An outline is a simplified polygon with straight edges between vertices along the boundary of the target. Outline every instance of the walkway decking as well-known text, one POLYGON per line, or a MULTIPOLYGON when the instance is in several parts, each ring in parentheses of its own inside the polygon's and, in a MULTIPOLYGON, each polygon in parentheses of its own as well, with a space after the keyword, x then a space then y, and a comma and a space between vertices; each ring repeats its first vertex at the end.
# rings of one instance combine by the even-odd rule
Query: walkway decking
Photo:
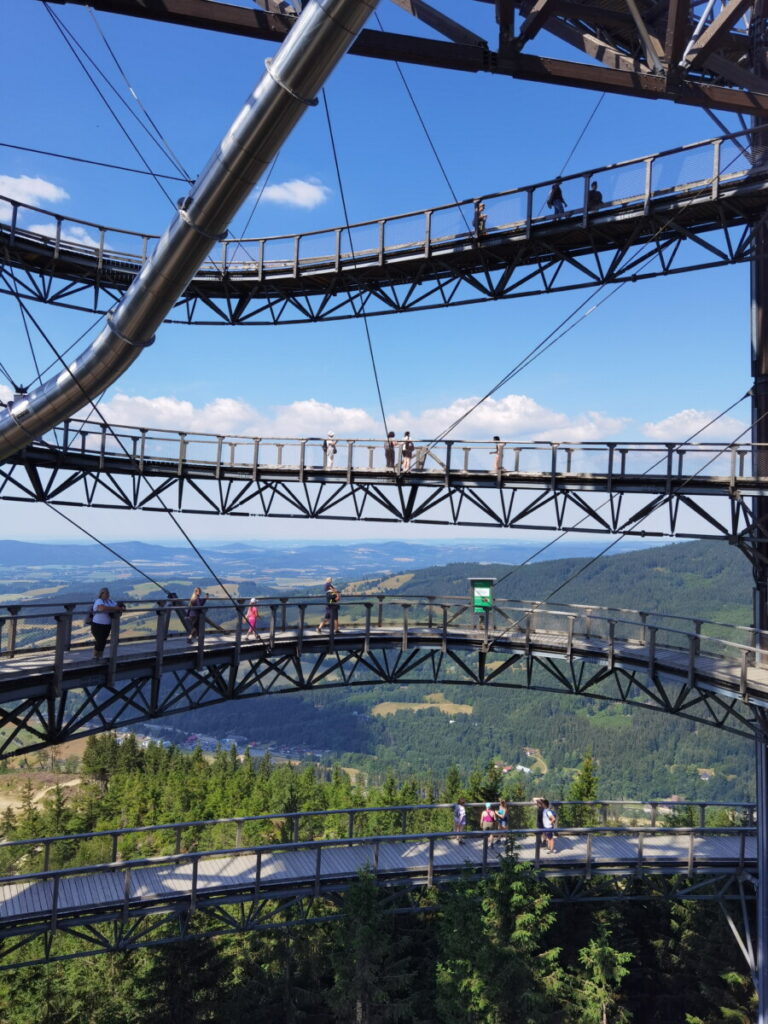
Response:
MULTIPOLYGON (((237 901, 308 889, 316 895, 344 888, 364 868, 371 870, 379 881, 424 885, 469 871, 491 871, 499 862, 504 845, 490 846, 485 836, 467 836, 461 844, 452 836, 431 835, 419 838, 381 837, 375 840, 330 840, 292 846, 180 855, 115 864, 71 869, 15 879, 0 879, 0 936, 21 923, 37 922, 43 929, 62 918, 74 916, 81 920, 186 901, 192 910, 208 902, 237 901)), ((714 830, 680 830, 676 833, 635 830, 619 834, 581 833, 559 834, 555 854, 540 851, 537 868, 549 875, 613 875, 737 873, 755 867, 756 841, 753 831, 718 835, 714 830)), ((530 832, 516 843, 516 854, 523 862, 537 862, 536 840, 530 832)))

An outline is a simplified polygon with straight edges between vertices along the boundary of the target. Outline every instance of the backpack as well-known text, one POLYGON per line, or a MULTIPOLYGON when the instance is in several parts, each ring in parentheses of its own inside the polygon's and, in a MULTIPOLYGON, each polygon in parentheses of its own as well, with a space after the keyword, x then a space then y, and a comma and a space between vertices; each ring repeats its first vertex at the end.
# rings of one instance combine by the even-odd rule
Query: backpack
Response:
POLYGON ((93 610, 91 606, 86 612, 84 616, 83 624, 87 629, 92 625, 93 621, 93 610))
POLYGON ((335 589, 331 589, 328 593, 328 604, 338 604, 340 600, 340 592, 335 589))

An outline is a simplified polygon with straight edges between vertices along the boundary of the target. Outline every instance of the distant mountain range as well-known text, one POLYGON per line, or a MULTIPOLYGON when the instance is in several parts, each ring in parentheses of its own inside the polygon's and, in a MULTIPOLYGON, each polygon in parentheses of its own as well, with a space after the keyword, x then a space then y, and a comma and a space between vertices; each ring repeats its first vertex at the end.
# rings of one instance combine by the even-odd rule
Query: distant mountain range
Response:
MULTIPOLYGON (((489 540, 489 542, 445 541, 434 543, 389 542, 305 544, 288 542, 269 545, 234 543, 219 546, 205 545, 201 549, 216 571, 223 576, 233 572, 258 576, 283 569, 304 574, 331 573, 350 579, 369 574, 409 571, 455 562, 519 564, 542 547, 542 543, 517 543, 489 540)), ((124 568, 124 564, 101 545, 38 543, 0 540, 0 567, 19 569, 23 567, 98 569, 100 577, 109 566, 124 568)), ((174 571, 191 571, 200 575, 200 559, 191 547, 176 547, 136 541, 111 542, 111 547, 126 559, 142 567, 172 567, 174 571)), ((580 541, 555 544, 542 553, 541 560, 568 557, 590 557, 605 546, 600 542, 580 541)), ((640 541, 621 546, 623 551, 646 547, 640 541)))

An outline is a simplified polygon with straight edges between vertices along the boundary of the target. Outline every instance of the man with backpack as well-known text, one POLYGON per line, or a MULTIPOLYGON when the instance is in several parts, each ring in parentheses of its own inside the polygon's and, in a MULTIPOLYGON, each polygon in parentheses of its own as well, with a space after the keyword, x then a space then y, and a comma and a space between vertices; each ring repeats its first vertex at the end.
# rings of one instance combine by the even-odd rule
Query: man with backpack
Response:
POLYGON ((324 588, 326 597, 326 610, 324 618, 317 628, 318 633, 322 632, 324 626, 328 626, 329 632, 338 633, 339 629, 338 619, 339 617, 340 591, 333 585, 333 581, 330 577, 325 580, 324 588))

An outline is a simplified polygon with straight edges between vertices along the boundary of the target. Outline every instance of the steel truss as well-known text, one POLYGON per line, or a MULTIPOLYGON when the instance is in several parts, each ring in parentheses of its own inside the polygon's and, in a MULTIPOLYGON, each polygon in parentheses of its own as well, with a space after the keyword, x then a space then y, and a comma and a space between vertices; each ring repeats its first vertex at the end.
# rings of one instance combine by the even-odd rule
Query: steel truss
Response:
MULTIPOLYGON (((355 256, 320 260, 317 267, 302 264, 270 274, 268 264, 233 265, 225 270, 201 270, 167 316, 167 322, 212 325, 278 325, 391 314, 529 296, 643 279, 749 261, 753 254, 753 226, 765 211, 765 170, 758 169, 740 186, 721 190, 717 199, 700 195, 700 185, 690 196, 683 188, 674 200, 656 200, 629 210, 621 206, 590 219, 577 216, 558 222, 495 231, 477 240, 461 238, 450 244, 427 240, 405 253, 398 249, 373 259, 355 256)), ((23 299, 105 314, 121 299, 143 265, 105 252, 78 253, 45 236, 31 238, 6 225, 0 225, 0 290, 23 299)), ((250 248, 263 243, 242 243, 250 248)))
MULTIPOLYGON (((158 678, 155 656, 139 655, 113 666, 85 662, 57 681, 53 669, 29 675, 20 662, 21 677, 5 680, 0 708, 0 758, 40 749, 62 742, 228 701, 323 688, 393 684, 467 685, 541 691, 617 702, 657 710, 752 739, 761 726, 760 709, 766 698, 729 690, 728 684, 691 676, 687 661, 675 671, 664 665, 660 650, 653 665, 629 669, 617 663, 622 659, 610 643, 596 645, 589 659, 564 637, 557 645, 564 649, 552 655, 535 651, 536 643, 552 646, 551 637, 545 641, 532 636, 518 639, 519 650, 510 651, 511 643, 497 640, 485 645, 478 639, 461 643, 454 637, 443 645, 433 638, 409 637, 407 650, 400 630, 389 640, 342 635, 326 641, 308 638, 278 641, 271 650, 267 645, 218 645, 199 652, 182 652, 167 657, 158 678)), ((634 655, 641 664, 649 655, 640 649, 634 655)))
POLYGON ((565 473, 514 474, 434 472, 404 474, 395 479, 383 472, 341 469, 331 472, 300 467, 226 468, 215 472, 210 465, 160 465, 106 455, 81 455, 33 444, 0 465, 0 500, 50 503, 55 505, 248 517, 297 518, 379 522, 411 522, 527 530, 567 530, 574 533, 622 534, 646 537, 719 538, 749 549, 764 545, 762 530, 756 530, 750 496, 763 482, 745 478, 746 492, 724 480, 596 473, 588 477, 565 473))
MULTIPOLYGON (((315 925, 340 920, 344 913, 344 898, 354 879, 325 881, 321 895, 314 884, 279 893, 244 893, 181 899, 162 905, 135 907, 88 915, 85 921, 75 913, 52 922, 5 925, 0 943, 0 971, 90 956, 198 940, 315 925)), ((744 871, 714 870, 711 875, 698 870, 695 877, 632 871, 588 879, 576 869, 570 874, 542 868, 536 872, 537 881, 550 895, 553 904, 622 902, 658 900, 718 903, 754 976, 754 957, 750 921, 750 905, 754 900, 755 878, 744 871)), ((382 909, 392 914, 437 913, 433 903, 424 901, 422 896, 430 887, 423 877, 396 881, 376 877, 377 885, 387 891, 382 909)), ((458 881, 456 870, 434 872, 432 884, 437 887, 458 881)), ((461 872, 461 880, 484 877, 485 870, 466 866, 461 872)))
MULTIPOLYGON (((768 108, 764 79, 743 64, 753 38, 749 28, 760 21, 753 1, 736 0, 719 8, 699 2, 637 0, 630 5, 612 2, 599 6, 565 0, 485 0, 494 6, 499 37, 491 44, 485 37, 485 24, 476 30, 471 23, 478 5, 466 4, 462 24, 421 0, 417 3, 394 1, 429 27, 431 35, 405 34, 367 28, 349 51, 364 56, 471 72, 485 72, 517 78, 735 111, 750 115, 763 115, 768 108), (540 36, 549 34, 572 47, 575 60, 554 59, 530 52, 540 36)), ((276 42, 284 39, 303 4, 258 0, 261 10, 208 0, 170 0, 149 4, 141 0, 63 0, 75 4, 87 4, 99 10, 276 42)))

